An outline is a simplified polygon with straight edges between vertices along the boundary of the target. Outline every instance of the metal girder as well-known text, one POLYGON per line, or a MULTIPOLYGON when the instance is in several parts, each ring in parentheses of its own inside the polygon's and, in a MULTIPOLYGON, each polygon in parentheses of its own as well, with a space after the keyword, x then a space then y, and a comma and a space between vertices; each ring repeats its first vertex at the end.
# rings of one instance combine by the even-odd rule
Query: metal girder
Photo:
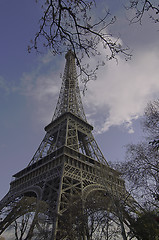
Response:
POLYGON ((60 121, 53 125, 46 134, 43 140, 35 154, 33 158, 29 164, 29 166, 33 164, 63 146, 67 146, 90 157, 94 159, 98 162, 108 165, 108 164, 101 151, 91 132, 91 130, 87 124, 86 125, 84 121, 78 120, 78 118, 74 119, 72 115, 66 113, 65 118, 61 121, 60 121))
POLYGON ((64 113, 66 112, 70 112, 75 115, 81 118, 86 121, 85 113, 84 112, 80 94, 80 91, 78 83, 74 54, 70 51, 66 54, 66 63, 64 72, 63 79, 60 92, 59 97, 55 111, 53 118, 53 121, 64 113))
MULTIPOLYGON (((71 203, 78 202, 81 211, 83 202, 91 192, 100 190, 109 192, 110 194, 125 193, 124 181, 120 178, 118 173, 110 168, 92 134, 93 127, 87 123, 81 100, 75 64, 75 58, 72 52, 68 51, 66 55, 66 64, 59 97, 53 118, 50 124, 45 127, 46 134, 35 154, 27 167, 14 175, 14 179, 11 183, 8 195, 0 202, 0 206, 3 210, 10 207, 10 201, 15 199, 18 196, 33 196, 43 202, 47 203, 46 219, 45 220, 47 226, 45 226, 49 232, 48 240, 67 240, 67 232, 63 225, 67 218, 71 221, 71 214, 69 218, 71 203)), ((10 223, 7 219, 11 216, 12 210, 7 217, 3 219, 4 226, 9 226, 10 223)), ((15 218, 19 216, 19 212, 15 210, 15 218)), ((77 239, 86 239, 84 235, 77 239)), ((43 229, 39 224, 38 229, 43 229)))

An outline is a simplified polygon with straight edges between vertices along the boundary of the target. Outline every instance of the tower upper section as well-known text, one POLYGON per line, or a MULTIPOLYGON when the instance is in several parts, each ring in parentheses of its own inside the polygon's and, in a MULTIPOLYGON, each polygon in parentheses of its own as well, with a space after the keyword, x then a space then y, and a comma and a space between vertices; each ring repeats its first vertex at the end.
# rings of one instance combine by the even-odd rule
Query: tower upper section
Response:
POLYGON ((63 114, 67 112, 71 112, 73 114, 86 121, 86 118, 82 104, 78 82, 76 69, 75 58, 74 54, 70 49, 65 56, 66 60, 66 63, 63 78, 60 92, 57 104, 52 121, 53 121, 57 118, 63 114))

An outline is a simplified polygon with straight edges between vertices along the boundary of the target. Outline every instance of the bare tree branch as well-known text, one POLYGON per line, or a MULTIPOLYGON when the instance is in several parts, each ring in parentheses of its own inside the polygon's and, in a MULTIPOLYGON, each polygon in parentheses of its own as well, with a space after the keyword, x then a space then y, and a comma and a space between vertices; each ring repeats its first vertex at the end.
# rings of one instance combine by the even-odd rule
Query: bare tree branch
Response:
MULTIPOLYGON (((116 22, 116 17, 111 17, 109 10, 105 11, 105 15, 98 17, 94 15, 94 10, 96 7, 96 2, 91 0, 84 0, 86 1, 78 0, 45 0, 41 1, 41 2, 37 0, 38 4, 43 3, 42 8, 42 16, 39 21, 40 25, 39 30, 36 34, 30 46, 28 47, 28 51, 34 49, 39 52, 42 46, 49 49, 55 55, 66 53, 70 48, 73 51, 77 61, 77 65, 79 66, 81 74, 85 75, 85 82, 86 82, 93 78, 97 69, 98 68, 88 70, 88 67, 82 65, 81 61, 83 57, 92 57, 99 56, 101 53, 99 49, 99 44, 102 44, 103 48, 102 53, 104 50, 105 56, 105 60, 110 59, 116 58, 117 54, 121 54, 127 59, 131 57, 130 49, 127 46, 123 47, 118 38, 109 33, 109 26, 116 22), (41 47, 41 41, 43 43, 41 47)), ((97 63, 98 67, 102 65, 101 63, 97 63)))
POLYGON ((159 21, 159 19, 157 15, 159 14, 159 4, 154 0, 129 0, 129 4, 126 7, 127 10, 134 10, 135 12, 134 16, 130 19, 130 23, 135 23, 139 22, 141 25, 143 17, 147 11, 148 14, 149 12, 149 17, 156 23, 158 23, 159 21))

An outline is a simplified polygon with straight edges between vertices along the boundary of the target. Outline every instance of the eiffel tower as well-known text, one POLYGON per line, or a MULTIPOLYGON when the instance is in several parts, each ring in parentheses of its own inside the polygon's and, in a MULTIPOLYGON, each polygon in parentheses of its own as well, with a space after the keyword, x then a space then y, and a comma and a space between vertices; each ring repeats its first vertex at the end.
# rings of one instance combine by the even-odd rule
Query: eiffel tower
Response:
MULTIPOLYGON (((92 133, 93 127, 87 121, 82 104, 78 82, 75 62, 75 58, 73 53, 70 49, 65 56, 66 62, 61 88, 57 104, 51 123, 45 127, 46 134, 35 154, 26 168, 13 175, 13 179, 10 184, 10 190, 0 202, 1 215, 0 230, 0 234, 18 217, 30 210, 27 207, 28 199, 37 199, 34 203, 34 207, 38 205, 38 200, 47 204, 47 217, 48 226, 52 220, 52 227, 49 237, 44 239, 54 239, 52 240, 68 239, 66 231, 63 231, 62 221, 67 216, 69 206, 73 203, 74 199, 85 201, 90 194, 96 194, 102 191, 112 195, 120 194, 125 192, 125 188, 124 181, 120 178, 120 174, 109 166, 95 140, 92 133), (22 203, 23 200, 25 204, 25 210, 21 211, 18 207, 18 203, 22 203), (7 215, 3 214, 5 208, 9 209, 7 215)), ((85 236, 76 239, 87 239, 85 236)))

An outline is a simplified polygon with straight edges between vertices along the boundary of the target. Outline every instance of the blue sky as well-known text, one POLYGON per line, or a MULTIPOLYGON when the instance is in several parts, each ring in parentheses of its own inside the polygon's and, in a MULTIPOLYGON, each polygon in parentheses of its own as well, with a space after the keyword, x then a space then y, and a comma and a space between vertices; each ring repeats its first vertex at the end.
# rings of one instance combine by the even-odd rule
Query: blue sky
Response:
MULTIPOLYGON (((0 0, 0 30, 1 34, 0 41, 0 142, 0 198, 2 198, 9 189, 9 183, 13 174, 27 166, 45 134, 44 127, 50 122, 53 115, 61 82, 60 73, 63 73, 65 61, 64 56, 58 57, 54 57, 49 53, 44 53, 40 55, 33 52, 29 54, 26 48, 38 29, 38 21, 41 11, 38 4, 33 0, 18 0, 14 1, 6 0, 0 0)), ((125 150, 124 145, 134 142, 135 143, 140 140, 142 136, 139 121, 143 114, 147 102, 158 97, 159 85, 158 77, 159 75, 159 45, 157 27, 146 16, 143 21, 143 25, 130 25, 126 19, 124 10, 122 6, 123 1, 116 0, 112 1, 104 1, 100 0, 101 6, 106 3, 114 14, 118 15, 119 20, 110 30, 120 34, 121 40, 127 43, 133 50, 133 57, 131 61, 126 62, 119 56, 117 65, 115 61, 108 62, 98 73, 98 79, 94 82, 88 83, 88 89, 84 98, 83 102, 88 121, 95 126, 94 135, 105 156, 108 161, 120 161, 124 159, 125 150)), ((93 65, 96 60, 89 60, 93 65)))

